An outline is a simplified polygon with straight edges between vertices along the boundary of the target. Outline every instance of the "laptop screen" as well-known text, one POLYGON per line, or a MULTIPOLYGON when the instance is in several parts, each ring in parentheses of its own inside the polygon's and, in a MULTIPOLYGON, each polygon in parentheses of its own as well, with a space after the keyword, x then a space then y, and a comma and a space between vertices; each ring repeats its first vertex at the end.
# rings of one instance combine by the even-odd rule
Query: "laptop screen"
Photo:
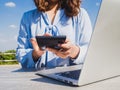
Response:
MULTIPOLYGON (((62 80, 61 77, 67 77, 68 78, 71 80, 72 79, 77 80, 75 81, 79 80, 81 71, 82 71, 82 69, 85 59, 87 53, 87 49, 86 48, 88 48, 89 46, 88 44, 87 47, 84 48, 86 49, 85 52, 84 52, 84 49, 82 52, 82 53, 81 52, 79 53, 81 54, 84 56, 83 62, 78 64, 76 64, 73 60, 69 60, 70 67, 65 66, 65 68, 61 67, 63 68, 59 70, 58 68, 58 71, 55 67, 54 72, 50 71, 49 70, 44 72, 45 71, 41 72, 43 71, 41 70, 42 71, 37 74, 41 75, 45 76, 44 75, 48 77, 52 77, 53 79, 53 77, 59 80, 62 80), (60 77, 52 76, 50 76, 49 72, 50 73, 54 74, 53 73, 58 76, 60 76, 60 77), (75 67, 76 65, 77 67, 77 68, 75 67), (83 53, 86 53, 84 54, 82 54, 83 53)), ((102 0, 91 0, 93 1, 89 0, 82 0, 81 7, 82 7, 81 11, 82 10, 86 11, 83 13, 87 15, 84 16, 86 16, 89 22, 89 26, 88 23, 86 24, 87 30, 88 30, 90 26, 90 29, 92 29, 91 31, 92 33, 95 26, 97 18, 100 8, 102 0), (88 13, 85 13, 86 12, 88 13)), ((87 36, 83 37, 81 38, 85 38, 88 36, 86 35, 87 36)), ((93 35, 90 35, 89 38, 90 41, 90 37, 93 35)), ((84 43, 84 39, 82 40, 84 43)), ((79 49, 81 50, 81 48, 79 49)), ((64 81, 66 81, 65 79, 64 81)))
POLYGON ((89 0, 82 0, 82 2, 81 7, 85 9, 87 12, 90 18, 93 29, 94 28, 97 18, 99 11, 102 1, 103 0, 91 0, 93 1, 89 0))

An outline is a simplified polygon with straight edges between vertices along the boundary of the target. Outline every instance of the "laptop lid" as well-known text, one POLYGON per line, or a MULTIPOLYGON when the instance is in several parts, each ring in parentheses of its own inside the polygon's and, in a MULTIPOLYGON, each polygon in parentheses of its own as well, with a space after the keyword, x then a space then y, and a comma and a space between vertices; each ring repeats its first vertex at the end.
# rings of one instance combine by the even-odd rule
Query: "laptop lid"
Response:
MULTIPOLYGON (((40 75, 55 79, 68 83, 72 85, 78 85, 79 80, 81 72, 83 65, 84 64, 80 64, 80 65, 69 66, 65 67, 59 67, 52 69, 47 69, 39 71, 35 74, 40 75)), ((91 3, 91 1, 90 0, 86 0, 82 1, 82 7, 86 9, 90 17, 92 24, 93 28, 96 22, 97 16, 100 8, 101 2, 103 0, 96 0, 98 1, 94 0, 93 2, 95 3, 91 3), (93 11, 94 9, 94 13, 93 11), (90 9, 91 8, 93 9, 90 9)))
POLYGON ((120 30, 120 17, 119 19, 120 13, 120 0, 102 0, 102 2, 99 14, 97 20, 94 30, 91 40, 91 41, 86 58, 79 80, 79 85, 83 85, 99 81, 115 77, 120 76, 120 69, 119 71, 120 65, 120 30))

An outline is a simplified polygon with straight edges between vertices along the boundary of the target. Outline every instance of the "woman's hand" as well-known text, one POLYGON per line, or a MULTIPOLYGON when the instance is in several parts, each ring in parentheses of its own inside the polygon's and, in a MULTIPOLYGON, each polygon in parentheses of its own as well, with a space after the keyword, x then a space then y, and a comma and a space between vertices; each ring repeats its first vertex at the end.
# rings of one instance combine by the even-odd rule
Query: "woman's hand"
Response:
POLYGON ((44 54, 45 50, 43 50, 40 48, 39 47, 37 43, 35 38, 31 38, 31 40, 30 40, 32 44, 34 51, 33 49, 32 56, 34 61, 37 62, 38 59, 44 54))
POLYGON ((67 39, 64 44, 62 44, 58 45, 62 48, 60 50, 56 50, 51 48, 47 48, 47 50, 52 52, 56 54, 58 56, 65 59, 65 58, 69 57, 73 59, 77 58, 78 55, 80 51, 80 48, 77 46, 73 44, 67 39))

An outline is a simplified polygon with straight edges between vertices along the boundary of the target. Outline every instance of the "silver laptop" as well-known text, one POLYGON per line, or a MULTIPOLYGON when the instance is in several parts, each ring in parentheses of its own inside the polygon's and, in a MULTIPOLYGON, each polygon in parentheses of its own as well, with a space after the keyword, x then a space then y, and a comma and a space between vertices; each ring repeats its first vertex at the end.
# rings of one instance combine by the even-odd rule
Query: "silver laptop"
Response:
POLYGON ((76 65, 73 66, 57 67, 53 69, 47 69, 39 71, 37 71, 37 74, 40 75, 55 79, 69 84, 72 85, 76 85, 81 86, 97 82, 115 77, 120 76, 120 37, 120 17, 119 19, 120 13, 120 0, 102 0, 101 8, 100 8, 97 20, 95 26, 94 31, 92 36, 90 45, 85 60, 84 64, 76 65))

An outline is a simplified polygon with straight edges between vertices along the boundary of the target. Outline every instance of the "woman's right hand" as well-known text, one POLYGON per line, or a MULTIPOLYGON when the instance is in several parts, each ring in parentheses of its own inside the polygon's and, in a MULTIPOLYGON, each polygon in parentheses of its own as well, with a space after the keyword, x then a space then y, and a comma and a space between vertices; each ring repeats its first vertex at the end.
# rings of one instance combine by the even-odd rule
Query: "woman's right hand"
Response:
POLYGON ((34 51, 33 49, 32 56, 34 61, 37 62, 40 57, 44 54, 45 50, 40 49, 37 43, 35 38, 31 38, 30 40, 32 44, 34 51))

